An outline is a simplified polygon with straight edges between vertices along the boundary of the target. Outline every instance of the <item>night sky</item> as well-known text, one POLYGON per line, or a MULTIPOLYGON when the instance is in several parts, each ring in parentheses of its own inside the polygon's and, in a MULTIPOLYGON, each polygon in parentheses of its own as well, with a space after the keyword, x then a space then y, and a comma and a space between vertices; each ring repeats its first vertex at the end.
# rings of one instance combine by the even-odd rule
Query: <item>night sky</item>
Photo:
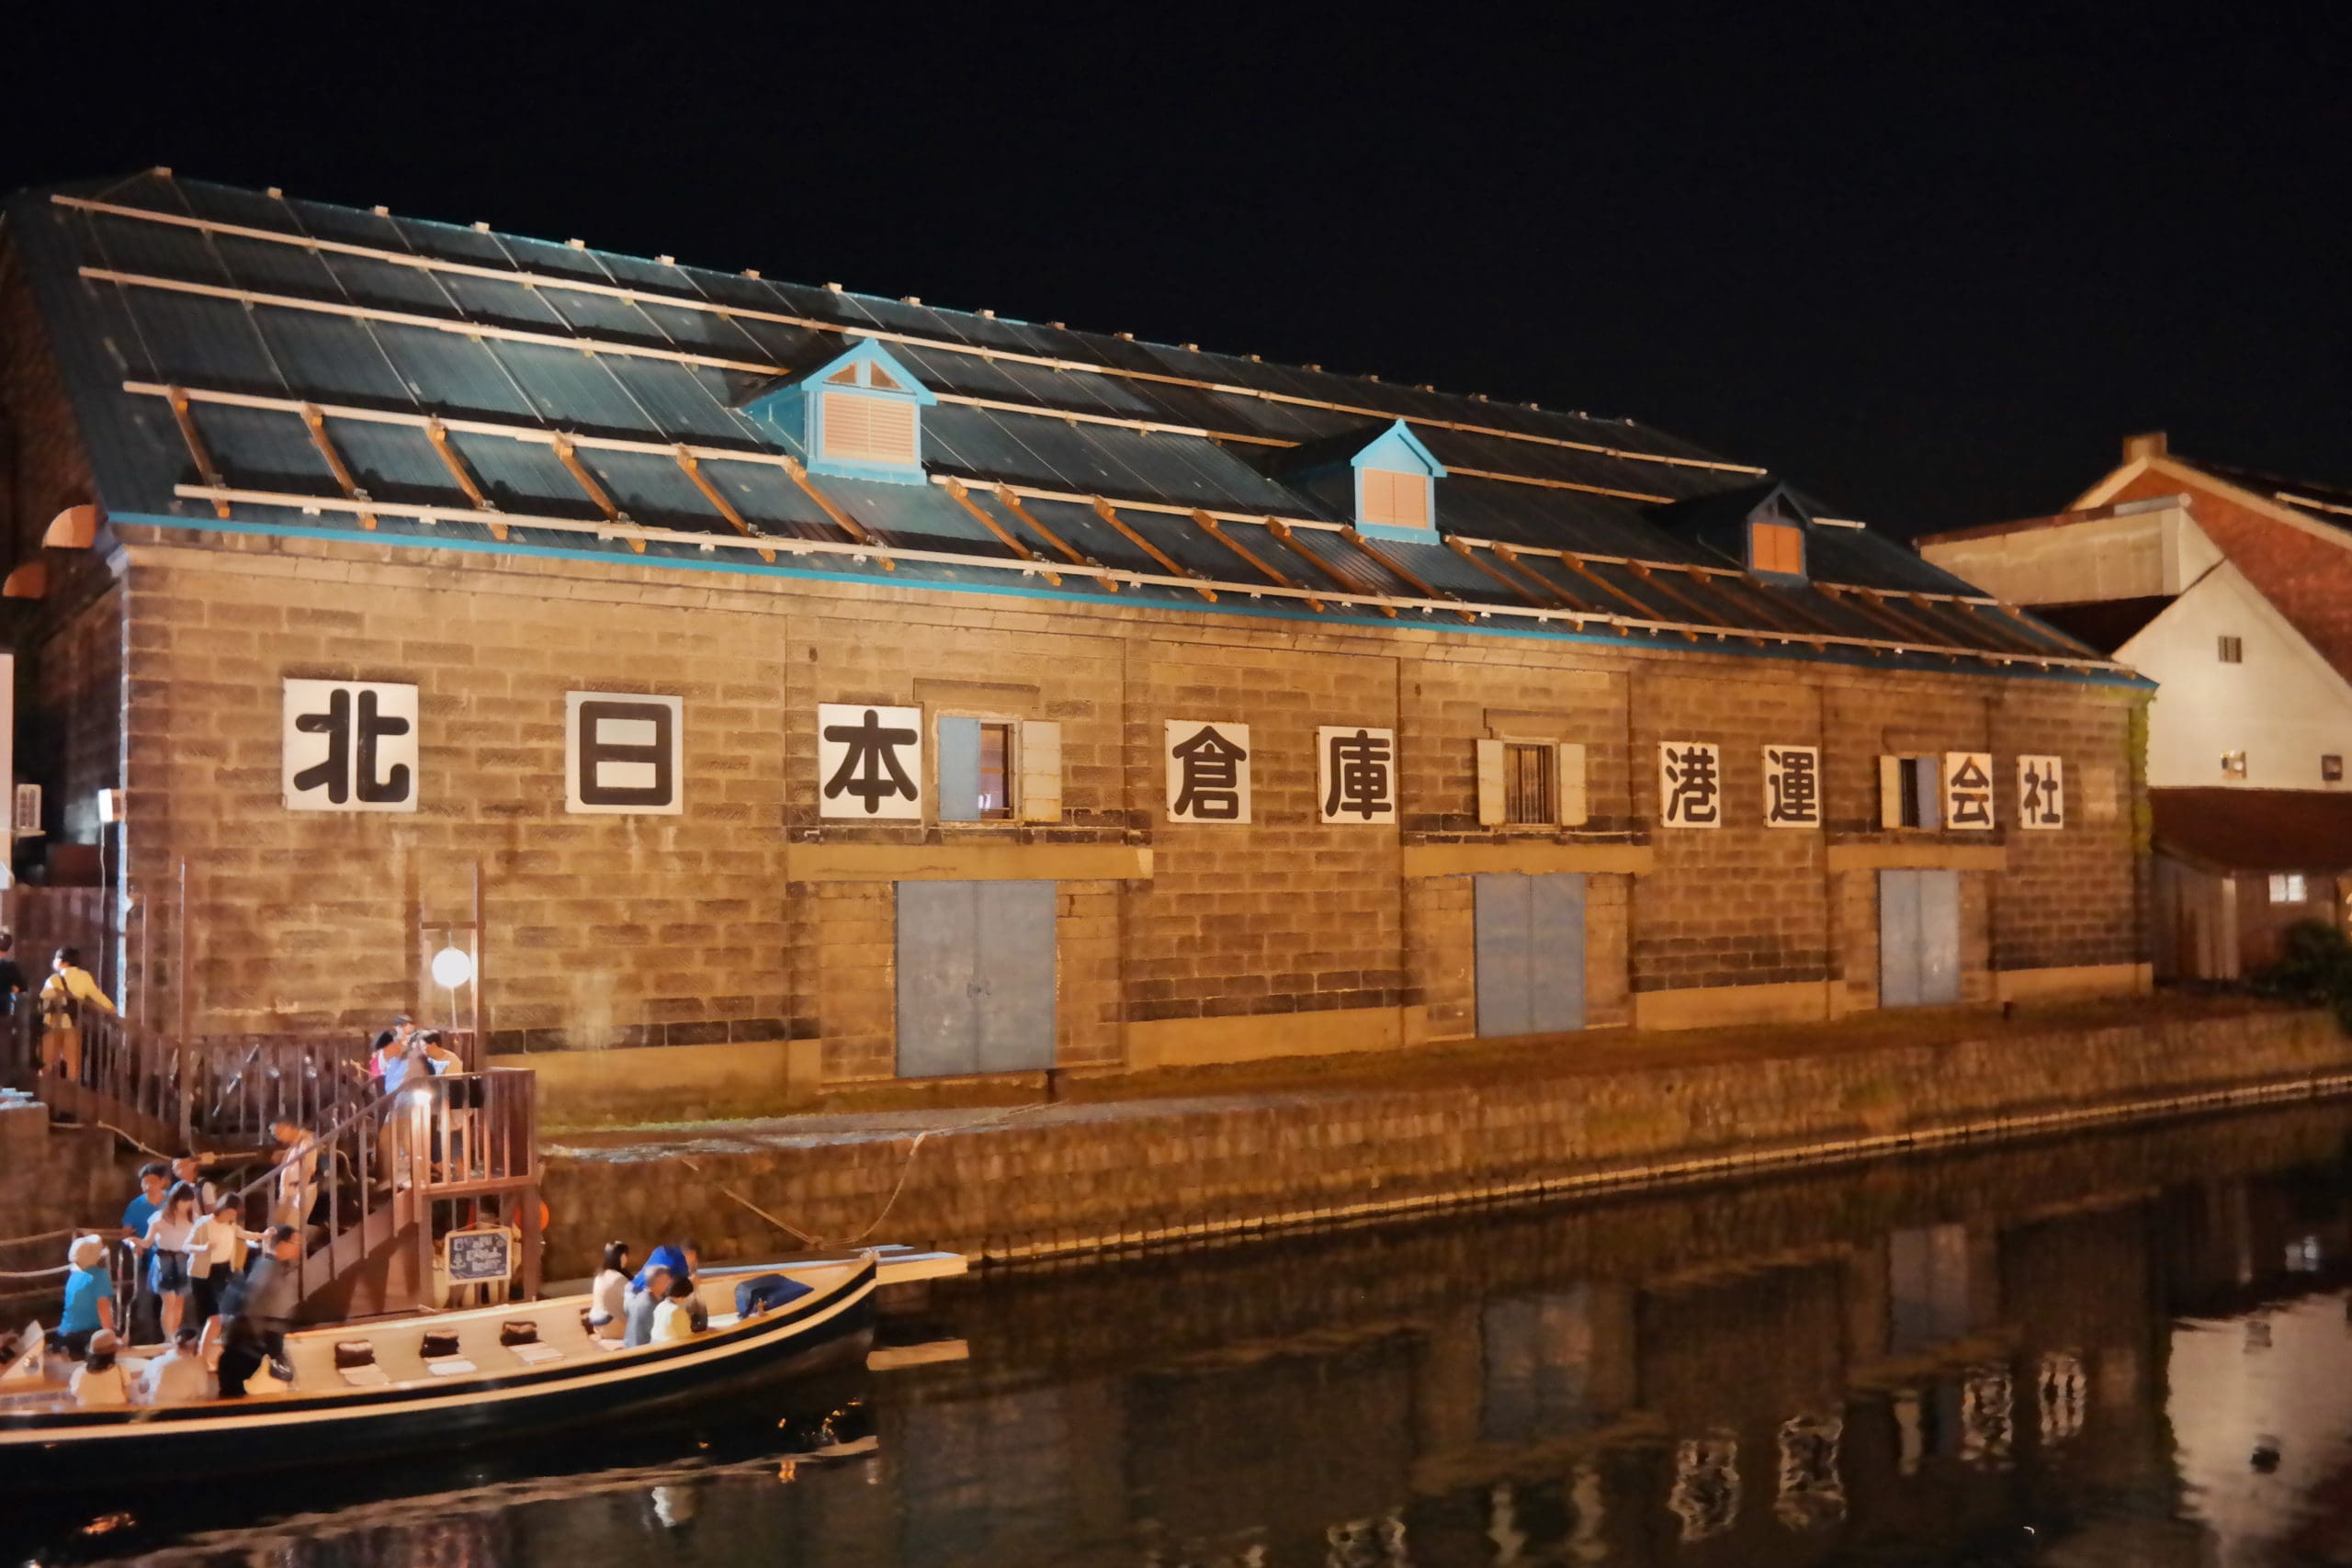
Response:
POLYGON ((174 165, 177 173, 682 260, 1295 361, 1652 422, 1792 478, 1839 511, 1904 533, 2057 510, 2109 468, 2126 432, 2168 428, 2175 450, 2352 483, 2352 28, 2222 36, 2223 8, 2177 32, 2147 8, 2105 19, 2053 7, 2015 26, 1887 32, 1594 9, 1518 32, 1476 8, 1330 9, 1310 25, 1235 24, 1190 8, 771 8, 645 7, 606 21, 586 7, 532 7, 528 23, 494 27, 433 8, 210 12, 185 30, 123 14, 20 31, 0 118, 0 186, 174 165))

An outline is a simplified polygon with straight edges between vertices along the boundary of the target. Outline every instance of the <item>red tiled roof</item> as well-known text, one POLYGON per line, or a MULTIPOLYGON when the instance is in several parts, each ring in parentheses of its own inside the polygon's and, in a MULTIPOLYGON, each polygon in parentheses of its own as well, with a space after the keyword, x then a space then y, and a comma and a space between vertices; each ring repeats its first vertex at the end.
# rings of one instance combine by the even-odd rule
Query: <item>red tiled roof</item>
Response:
POLYGON ((2168 788, 2150 791, 2156 848, 2183 860, 2215 869, 2241 872, 2296 871, 2329 874, 2352 873, 2352 793, 2231 788, 2168 788))

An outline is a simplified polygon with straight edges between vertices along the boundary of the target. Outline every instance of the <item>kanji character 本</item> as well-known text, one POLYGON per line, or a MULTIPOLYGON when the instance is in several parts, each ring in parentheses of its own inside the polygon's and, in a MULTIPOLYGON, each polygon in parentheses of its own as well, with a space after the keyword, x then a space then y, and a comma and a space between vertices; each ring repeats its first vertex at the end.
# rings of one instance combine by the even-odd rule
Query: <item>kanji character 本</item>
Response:
POLYGON ((2065 820, 2062 760, 2053 756, 2022 755, 2018 759, 2019 813, 2020 824, 2027 829, 2048 829, 2061 828, 2065 820))
POLYGON ((1993 826, 1990 754, 1953 752, 1947 754, 1945 773, 1946 825, 1954 829, 1990 829, 1993 826))
POLYGON ((878 709, 865 708, 855 724, 828 724, 821 728, 824 740, 844 747, 840 762, 823 786, 823 796, 830 801, 847 794, 862 802, 865 815, 879 815, 886 802, 903 795, 910 803, 919 799, 918 788, 899 758, 899 749, 914 745, 920 733, 919 728, 887 727, 878 709))
POLYGON ((1720 825, 1719 797, 1722 779, 1715 743, 1670 741, 1660 744, 1662 819, 1668 824, 1690 827, 1714 827, 1720 825))
POLYGON ((1324 728, 1319 732, 1324 750, 1324 793, 1321 815, 1324 822, 1339 821, 1351 815, 1363 822, 1393 819, 1396 810, 1393 787, 1395 741, 1392 730, 1324 728))
POLYGON ((1768 747, 1764 749, 1766 796, 1764 804, 1766 823, 1770 826, 1813 827, 1821 825, 1819 749, 1811 747, 1768 747))
POLYGON ((1247 749, 1223 735, 1214 725, 1202 725, 1192 736, 1170 746, 1170 754, 1181 770, 1178 791, 1170 809, 1175 818, 1206 821, 1237 821, 1242 818, 1242 768, 1249 756, 1247 749))

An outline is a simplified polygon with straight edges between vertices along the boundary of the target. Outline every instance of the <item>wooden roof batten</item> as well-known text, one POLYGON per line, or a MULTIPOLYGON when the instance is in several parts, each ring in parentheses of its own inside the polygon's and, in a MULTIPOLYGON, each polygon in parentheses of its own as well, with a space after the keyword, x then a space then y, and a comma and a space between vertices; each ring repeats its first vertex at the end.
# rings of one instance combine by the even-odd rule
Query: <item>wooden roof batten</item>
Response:
MULTIPOLYGON (((675 450, 676 460, 683 472, 698 491, 741 537, 755 538, 758 533, 732 502, 700 469, 699 461, 684 445, 680 444, 675 450)), ((772 548, 762 548, 759 552, 763 561, 773 564, 776 555, 772 548)))
MULTIPOLYGON (((1308 562, 1327 580, 1345 592, 1355 593, 1359 591, 1351 587, 1333 566, 1297 543, 1292 527, 1281 519, 1269 515, 1261 521, 1269 533, 1296 558, 1308 562)), ((1395 619, 1397 614, 1396 607, 1384 597, 1374 602, 1386 618, 1395 619)))
POLYGON ((1097 558, 1083 554, 1055 531, 1035 517, 1008 489, 1001 485, 995 489, 995 499, 1012 515, 1046 540, 1073 564, 1088 567, 1105 589, 1114 593, 1120 592, 1120 580, 1097 558))
MULTIPOLYGON (((403 267, 614 298, 633 304, 641 299, 721 317, 741 316, 804 329, 898 343, 931 350, 1117 378, 1184 387, 1385 421, 1398 417, 1396 412, 1177 375, 972 344, 873 325, 848 324, 786 311, 770 311, 638 287, 599 283, 520 268, 500 268, 359 244, 53 193, 50 200, 62 207, 329 254, 350 255, 403 267)), ((1588 452, 1625 461, 1760 476, 1768 470, 1754 465, 1646 452, 1461 421, 1421 419, 1413 423, 1524 443, 1588 452)), ((85 276, 104 270, 83 268, 85 276)), ((173 280, 146 279, 168 286, 173 280)))
MULTIPOLYGON (((1218 521, 1197 510, 1193 514, 1195 521, 1208 535, 1252 567, 1284 587, 1298 589, 1303 586, 1238 541, 1223 532, 1218 521)), ((1304 602, 1319 614, 1326 607, 1320 599, 1310 594, 1304 602)))
POLYGON ((1215 603, 1218 593, 1203 582, 1199 575, 1182 565, 1148 540, 1120 515, 1110 503, 1099 496, 1089 498, 1096 515, 1147 555, 1180 580, 1185 581, 1204 600, 1215 603))
MULTIPOLYGON (((885 552, 901 558, 1020 574, 1034 570, 1032 564, 1015 558, 886 545, 869 536, 867 541, 769 537, 760 541, 635 524, 616 524, 508 512, 492 513, 420 503, 377 501, 364 503, 383 515, 424 522, 454 521, 609 536, 617 535, 698 548, 775 549, 781 554, 881 558, 885 552)), ((1450 612, 1474 622, 1482 613, 1552 623, 1574 623, 1589 618, 1569 612, 1504 604, 1466 606, 1461 599, 1432 592, 1430 597, 1381 599, 1355 592, 1315 593, 1332 602, 1376 611, 1385 604, 1428 612, 1450 612)), ((228 506, 240 503, 309 513, 335 512, 355 513, 361 504, 349 497, 181 483, 174 487, 175 496, 228 506)), ((1129 584, 1201 591, 1205 587, 1248 595, 1306 599, 1310 591, 1098 566, 1091 568, 1129 584)), ((1935 655, 2007 660, 1972 649, 1886 641, 1839 634, 1824 639, 1832 646, 1935 655)), ((1660 635, 1717 630, 1645 617, 1626 622, 1633 630, 1660 635)), ((2118 668, 2110 660, 2052 657, 2036 661, 2046 665, 2114 674, 2118 668)))
MULTIPOLYGON (((314 447, 322 456, 335 480, 347 498, 363 501, 368 499, 367 492, 357 485, 349 468, 334 446, 325 425, 325 417, 314 404, 306 404, 301 412, 314 447)), ((363 510, 358 515, 363 529, 374 530, 378 525, 375 514, 363 510)))
MULTIPOLYGON (((952 499, 1010 550, 1023 560, 1040 561, 1035 551, 997 520, 987 513, 972 498, 967 489, 959 482, 952 481, 944 487, 952 499)), ((1040 572, 1050 585, 1059 586, 1063 580, 1061 574, 1040 564, 1040 572)))

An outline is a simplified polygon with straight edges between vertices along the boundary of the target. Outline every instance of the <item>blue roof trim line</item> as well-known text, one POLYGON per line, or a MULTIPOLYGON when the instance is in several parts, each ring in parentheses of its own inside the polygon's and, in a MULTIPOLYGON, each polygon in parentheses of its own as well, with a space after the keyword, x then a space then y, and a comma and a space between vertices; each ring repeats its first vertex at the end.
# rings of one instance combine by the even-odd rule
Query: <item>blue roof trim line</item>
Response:
MULTIPOLYGON (((381 529, 364 535, 322 525, 279 524, 255 520, 137 513, 116 515, 114 522, 201 533, 224 533, 586 562, 610 567, 630 564, 839 585, 845 581, 876 587, 980 594, 1103 608, 1107 603, 1100 594, 1068 589, 945 578, 888 578, 761 562, 730 555, 672 554, 617 557, 610 551, 458 536, 445 525, 435 536, 381 529)), ((1530 626, 1443 620, 1433 614, 1415 616, 1430 628, 1469 635, 1571 643, 1619 650, 1630 648, 1689 654, 1689 645, 1664 635, 1598 633, 1550 626, 1530 626)), ((1214 604, 1184 597, 1136 602, 1173 612, 1298 621, 1392 633, 1398 623, 1369 613, 1310 610, 1283 604, 1250 603, 1225 592, 1214 604)), ((1758 647, 1727 638, 1703 650, 1709 655, 1951 673, 1950 662, 1939 656, 1880 654, 1834 645, 1818 652, 1804 646, 1758 647)), ((1974 672, 1981 678, 2044 680, 2095 686, 2155 690, 2155 682, 2119 667, 2103 671, 2011 667, 1974 672)), ((2020 666, 2032 657, 2019 654, 2020 666)))

